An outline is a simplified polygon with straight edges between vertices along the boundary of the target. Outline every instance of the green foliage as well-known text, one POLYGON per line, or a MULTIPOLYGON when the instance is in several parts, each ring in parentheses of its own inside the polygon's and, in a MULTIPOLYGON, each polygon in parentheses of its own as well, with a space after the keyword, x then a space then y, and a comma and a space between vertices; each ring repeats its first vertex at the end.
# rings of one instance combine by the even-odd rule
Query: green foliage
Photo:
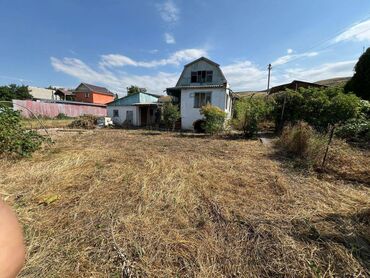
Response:
POLYGON ((317 132, 311 127, 306 123, 301 121, 294 125, 290 125, 285 127, 276 145, 282 150, 293 156, 306 161, 312 164, 318 163, 321 159, 325 149, 327 141, 325 137, 317 132))
POLYGON ((238 100, 235 105, 235 119, 233 120, 233 124, 235 128, 242 131, 246 137, 252 137, 258 132, 259 128, 259 123, 264 120, 268 119, 273 109, 273 102, 269 99, 264 98, 260 97, 249 97, 238 100))
POLYGON ((359 98, 352 94, 344 94, 343 89, 341 88, 315 88, 311 87, 306 89, 302 88, 297 91, 288 90, 282 94, 275 96, 275 101, 274 116, 276 125, 278 128, 282 128, 284 122, 287 121, 294 124, 300 121, 304 121, 319 130, 325 130, 329 124, 334 124, 343 123, 352 118, 357 117, 361 104, 361 102, 359 98), (285 106, 283 118, 283 122, 281 122, 281 116, 284 105, 285 100, 285 106))
POLYGON ((163 107, 163 118, 165 125, 173 130, 175 129, 175 125, 178 119, 180 119, 181 115, 178 106, 171 103, 165 103, 163 107))
POLYGON ((22 100, 27 99, 32 99, 32 95, 29 93, 28 86, 18 86, 14 84, 12 84, 8 86, 1 86, 0 89, 0 101, 10 101, 13 99, 18 99, 22 100))
POLYGON ((361 100, 360 104, 359 113, 357 118, 353 118, 349 120, 343 125, 336 129, 336 135, 341 138, 353 141, 359 141, 370 142, 370 101, 361 100))
POLYGON ((146 88, 141 88, 137 86, 133 85, 129 86, 131 87, 127 87, 127 95, 129 95, 137 93, 145 93, 147 91, 146 88))
POLYGON ((72 118, 68 116, 63 113, 60 113, 54 118, 59 119, 67 119, 72 118))
POLYGON ((339 127, 336 131, 336 135, 341 138, 346 139, 358 141, 365 141, 369 142, 370 140, 370 120, 361 118, 359 119, 351 119, 344 124, 344 125, 339 127))
POLYGON ((0 155, 13 156, 29 156, 35 151, 40 148, 41 144, 46 138, 35 131, 29 131, 23 128, 21 124, 21 119, 19 111, 14 111, 10 108, 6 107, 0 107, 0 155))
POLYGON ((207 104, 207 105, 202 107, 200 113, 205 116, 205 121, 203 127, 206 132, 213 135, 221 132, 224 130, 225 118, 226 120, 227 113, 222 110, 218 107, 207 104))
POLYGON ((345 86, 345 92, 350 93, 348 92, 352 92, 363 99, 368 100, 370 100, 370 48, 368 48, 364 54, 360 57, 355 67, 355 74, 345 86))

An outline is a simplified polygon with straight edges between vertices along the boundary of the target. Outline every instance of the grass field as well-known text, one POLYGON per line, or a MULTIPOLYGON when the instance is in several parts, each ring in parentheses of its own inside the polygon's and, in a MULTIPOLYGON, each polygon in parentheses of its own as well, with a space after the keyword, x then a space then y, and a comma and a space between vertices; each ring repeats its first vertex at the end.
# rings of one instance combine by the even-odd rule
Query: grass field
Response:
POLYGON ((52 128, 64 128, 68 126, 74 119, 73 118, 67 119, 46 119, 40 118, 42 119, 38 120, 34 118, 30 119, 24 118, 22 120, 22 124, 25 128, 32 129, 52 128))
POLYGON ((317 174, 300 168, 283 156, 256 140, 227 140, 194 135, 141 131, 111 130, 107 131, 67 132, 52 133, 55 144, 49 149, 41 150, 31 158, 18 161, 0 161, 0 194, 16 211, 25 230, 28 252, 27 262, 20 277, 218 277, 365 277, 369 275, 370 253, 370 224, 369 151, 359 149, 348 155, 339 152, 345 147, 338 146, 329 156, 330 174, 317 174))

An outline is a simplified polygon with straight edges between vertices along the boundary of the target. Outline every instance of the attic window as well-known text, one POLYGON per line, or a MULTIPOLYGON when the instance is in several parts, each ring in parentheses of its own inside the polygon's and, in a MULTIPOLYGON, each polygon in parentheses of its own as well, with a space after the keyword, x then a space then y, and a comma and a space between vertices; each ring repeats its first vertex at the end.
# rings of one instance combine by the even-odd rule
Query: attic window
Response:
POLYGON ((191 83, 203 83, 207 82, 208 83, 212 82, 213 76, 213 71, 194 71, 192 72, 191 73, 191 83))

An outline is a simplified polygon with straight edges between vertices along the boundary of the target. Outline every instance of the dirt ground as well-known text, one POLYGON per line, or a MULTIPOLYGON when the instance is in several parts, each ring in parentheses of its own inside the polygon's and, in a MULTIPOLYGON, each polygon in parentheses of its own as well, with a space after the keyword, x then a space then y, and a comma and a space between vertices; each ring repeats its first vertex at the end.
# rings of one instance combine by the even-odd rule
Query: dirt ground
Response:
POLYGON ((349 155, 333 156, 338 150, 329 155, 330 174, 319 174, 298 167, 287 158, 257 140, 225 139, 199 135, 146 131, 98 130, 75 132, 51 132, 55 144, 37 152, 31 159, 0 161, 0 194, 16 211, 24 228, 28 252, 27 261, 20 277, 368 277, 370 266, 370 190, 367 178, 370 171, 369 151, 361 150, 349 155))

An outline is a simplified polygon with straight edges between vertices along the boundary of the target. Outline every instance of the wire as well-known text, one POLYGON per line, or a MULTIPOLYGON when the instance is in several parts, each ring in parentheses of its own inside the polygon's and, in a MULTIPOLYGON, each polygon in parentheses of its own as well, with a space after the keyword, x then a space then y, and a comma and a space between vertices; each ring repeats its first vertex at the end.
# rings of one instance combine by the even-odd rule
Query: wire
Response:
MULTIPOLYGON (((348 28, 348 27, 345 28, 340 30, 330 37, 326 39, 319 41, 320 42, 311 47, 303 51, 300 52, 302 53, 306 53, 317 48, 318 47, 325 44, 327 42, 331 41, 337 37, 339 35, 349 29, 348 28)), ((279 67, 285 66, 285 65, 297 60, 307 58, 307 56, 299 56, 294 58, 283 64, 275 66, 273 64, 274 68, 279 67)), ((370 31, 370 27, 369 29, 364 30, 355 34, 357 35, 370 31)), ((363 22, 370 19, 370 16, 366 16, 368 17, 364 18, 358 22, 363 22)), ((330 44, 319 50, 323 50, 328 48, 334 44, 330 44)), ((297 54, 295 55, 299 55, 301 54, 297 54)))

